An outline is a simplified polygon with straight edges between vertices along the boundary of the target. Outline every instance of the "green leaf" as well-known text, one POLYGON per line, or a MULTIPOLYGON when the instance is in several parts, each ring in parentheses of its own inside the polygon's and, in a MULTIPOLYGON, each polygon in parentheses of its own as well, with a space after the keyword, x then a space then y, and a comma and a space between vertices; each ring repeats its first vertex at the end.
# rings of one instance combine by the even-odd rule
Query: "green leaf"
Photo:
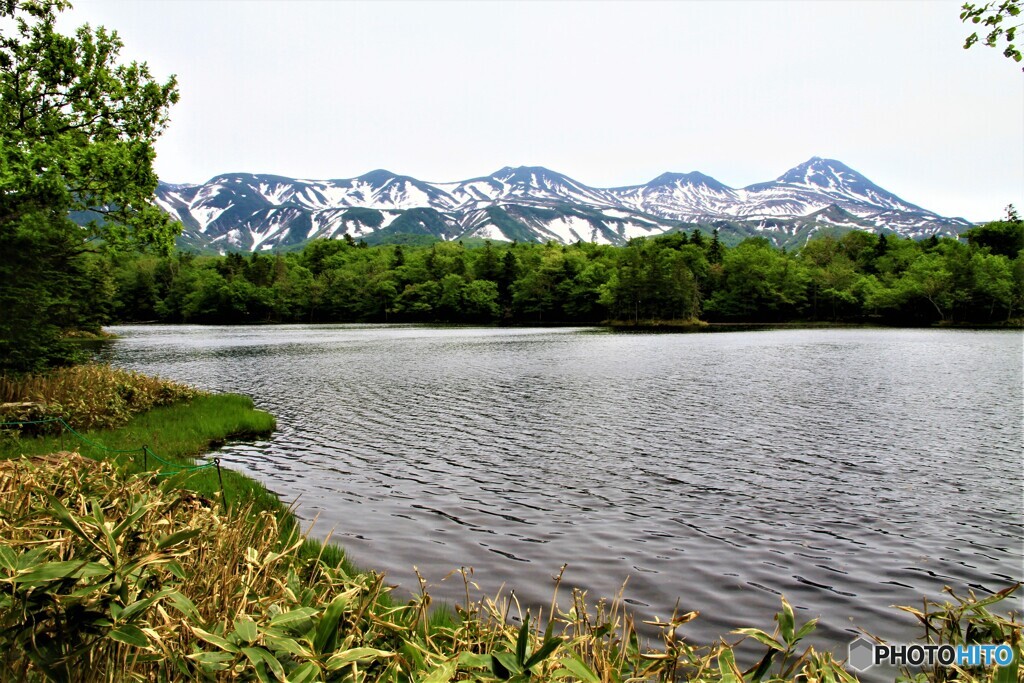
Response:
POLYGON ((274 652, 291 654, 304 659, 309 659, 314 657, 314 653, 294 639, 277 635, 267 635, 265 631, 264 636, 264 642, 266 646, 274 652))
POLYGON ((799 628, 795 636, 794 643, 798 642, 815 630, 816 626, 818 622, 818 618, 814 618, 809 621, 799 628))
POLYGON ((165 565, 165 568, 174 576, 180 580, 183 581, 187 580, 187 575, 181 564, 176 560, 172 560, 165 565))
POLYGON ((115 538, 119 538, 127 529, 131 527, 143 516, 149 511, 149 508, 140 503, 136 503, 137 507, 118 524, 114 528, 112 534, 115 538))
POLYGON ((751 628, 742 628, 732 631, 732 633, 751 637, 770 648, 776 650, 783 651, 786 649, 773 638, 765 632, 759 629, 751 628))
POLYGON ((137 601, 127 606, 118 614, 114 614, 111 608, 111 613, 117 621, 129 621, 135 614, 143 612, 159 600, 166 596, 166 592, 161 592, 142 600, 137 601))
POLYGON ((773 649, 769 649, 756 666, 744 673, 745 680, 754 681, 760 681, 770 668, 773 658, 777 651, 773 649))
POLYGON ((252 643, 258 638, 258 632, 256 624, 251 618, 246 615, 241 615, 234 620, 234 625, 235 631, 243 642, 248 643, 252 643))
POLYGON ((783 608, 782 612, 777 613, 776 618, 779 624, 781 634, 786 644, 791 646, 795 643, 794 624, 795 620, 792 605, 782 596, 782 602, 783 608))
POLYGON ((218 670, 224 670, 228 668, 228 663, 235 660, 236 656, 223 652, 199 652, 187 656, 188 658, 201 664, 207 669, 218 670))
POLYGON ((59 579, 70 578, 80 579, 107 575, 111 573, 110 567, 94 562, 68 561, 49 562, 16 576, 15 580, 20 583, 46 582, 59 579))
POLYGON ((491 656, 488 654, 479 654, 468 652, 462 652, 459 656, 458 660, 460 664, 467 668, 479 668, 490 669, 491 661, 491 656))
POLYGON ((296 609, 281 613, 274 616, 270 621, 271 626, 293 626, 298 623, 310 620, 310 619, 321 611, 311 607, 302 607, 296 609))
POLYGON ((524 668, 529 669, 541 662, 545 659, 562 644, 562 640, 557 638, 551 638, 543 643, 541 647, 531 655, 525 664, 524 668))
POLYGON ((740 683, 742 680, 742 674, 738 669, 735 660, 735 655, 731 649, 727 648, 720 652, 717 660, 722 683, 740 683))
POLYGON ((161 550, 172 547, 197 536, 202 532, 198 529, 186 529, 171 534, 164 537, 157 543, 156 550, 161 550))
POLYGON ((50 509, 53 514, 64 527, 68 529, 101 552, 106 550, 93 539, 92 535, 87 533, 77 520, 72 516, 70 512, 63 504, 60 500, 50 494, 46 494, 49 503, 50 509))
POLYGON ((337 638, 338 624, 356 588, 351 591, 347 591, 336 596, 327 607, 316 629, 314 640, 314 650, 318 653, 325 654, 334 649, 337 638))
POLYGON ((315 662, 306 662, 291 672, 288 678, 290 683, 307 683, 318 679, 320 675, 320 668, 315 662))
POLYGON ((501 653, 492 653, 490 656, 490 670, 496 677, 502 680, 508 680, 515 673, 517 668, 513 654, 508 652, 501 653))
POLYGON ((13 549, 6 545, 0 546, 0 566, 12 572, 17 570, 17 555, 13 549))
POLYGON ((191 630, 201 639, 222 649, 228 652, 239 654, 240 650, 237 646, 226 639, 222 637, 208 632, 195 626, 190 626, 191 630))
POLYGON ((993 678, 993 683, 1016 683, 1018 680, 1018 676, 1020 661, 1020 652, 1015 650, 1012 662, 1006 666, 997 666, 993 678))
POLYGON ((241 650, 258 671, 260 663, 264 664, 277 679, 281 681, 286 681, 287 679, 282 665, 273 655, 264 649, 259 647, 246 647, 241 650))
POLYGON ((529 634, 529 613, 525 619, 519 630, 516 645, 515 654, 516 662, 521 668, 525 664, 526 658, 526 652, 529 634))
POLYGON ((168 601, 170 605, 187 617, 194 619, 198 619, 199 615, 198 611, 194 603, 186 596, 177 591, 173 591, 168 594, 168 601))
POLYGON ((422 679, 421 683, 448 683, 455 673, 457 666, 457 661, 453 659, 444 662, 434 669, 429 675, 422 679))
POLYGON ((560 664, 585 683, 601 683, 596 674, 576 655, 573 654, 569 657, 561 660, 560 664))
POLYGON ((394 656, 393 652, 386 651, 367 647, 358 647, 337 653, 331 656, 326 663, 326 668, 331 671, 336 670, 350 663, 354 662, 371 661, 377 659, 388 658, 394 656))
POLYGON ((107 635, 112 639, 129 645, 141 648, 145 648, 149 646, 149 642, 144 632, 138 627, 132 624, 122 624, 116 628, 109 631, 107 635))

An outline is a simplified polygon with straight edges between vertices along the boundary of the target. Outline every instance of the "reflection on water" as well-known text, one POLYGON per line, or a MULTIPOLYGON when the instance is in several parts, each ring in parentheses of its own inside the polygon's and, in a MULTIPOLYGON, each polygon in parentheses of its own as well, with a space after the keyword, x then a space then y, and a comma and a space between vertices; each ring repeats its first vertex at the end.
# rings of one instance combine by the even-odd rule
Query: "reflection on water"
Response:
POLYGON ((389 326, 115 327, 121 338, 108 352, 114 363, 215 389, 247 393, 278 418, 279 430, 270 441, 232 446, 222 454, 225 463, 256 476, 312 520, 321 536, 332 530, 358 564, 387 570, 391 581, 414 588, 414 566, 431 582, 433 595, 458 600, 463 587, 440 581, 450 570, 467 565, 485 592, 492 595, 503 582, 525 603, 547 604, 559 566, 567 562, 566 582, 601 596, 613 596, 628 577, 625 596, 643 617, 669 617, 674 605, 703 612, 683 633, 707 641, 740 624, 768 627, 784 593, 805 618, 822 616, 816 642, 843 652, 858 626, 885 637, 908 640, 917 634, 890 604, 920 604, 921 594, 939 598, 944 585, 988 593, 1022 578, 1022 362, 1020 333, 918 330, 797 330, 675 335, 619 334, 590 329, 484 329, 389 326))

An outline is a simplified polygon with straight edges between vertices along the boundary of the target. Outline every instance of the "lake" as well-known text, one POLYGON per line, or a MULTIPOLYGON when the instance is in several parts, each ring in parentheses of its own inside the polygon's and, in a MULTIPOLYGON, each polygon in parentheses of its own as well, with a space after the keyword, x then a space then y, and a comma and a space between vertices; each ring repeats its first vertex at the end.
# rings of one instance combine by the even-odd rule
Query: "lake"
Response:
POLYGON ((782 593, 795 605, 798 620, 822 617, 814 641, 844 656, 859 627, 902 643, 919 635, 911 620, 889 606, 942 597, 943 585, 989 593, 1022 579, 1024 556, 1022 497, 1022 335, 1013 331, 818 329, 643 335, 592 328, 515 329, 364 325, 312 326, 121 326, 110 329, 120 336, 102 355, 112 363, 219 391, 245 392, 278 418, 279 429, 269 441, 230 445, 220 454, 226 464, 262 481, 315 525, 314 536, 332 534, 357 564, 386 571, 390 582, 416 590, 415 566, 435 597, 457 602, 464 591, 461 578, 441 579, 453 569, 470 566, 484 594, 493 595, 503 584, 525 604, 548 605, 560 566, 567 564, 561 596, 577 585, 594 598, 622 593, 639 617, 668 619, 675 605, 702 615, 679 632, 703 643, 745 624, 771 631, 782 593))

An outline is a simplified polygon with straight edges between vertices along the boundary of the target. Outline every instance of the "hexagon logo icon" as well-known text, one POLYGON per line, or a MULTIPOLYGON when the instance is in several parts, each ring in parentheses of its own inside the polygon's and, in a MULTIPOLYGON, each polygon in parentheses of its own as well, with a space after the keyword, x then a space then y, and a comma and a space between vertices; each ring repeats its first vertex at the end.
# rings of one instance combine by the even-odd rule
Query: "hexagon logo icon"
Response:
POLYGON ((874 644, 861 637, 859 637, 849 644, 848 651, 848 657, 847 664, 853 669, 859 672, 865 671, 874 665, 874 644))

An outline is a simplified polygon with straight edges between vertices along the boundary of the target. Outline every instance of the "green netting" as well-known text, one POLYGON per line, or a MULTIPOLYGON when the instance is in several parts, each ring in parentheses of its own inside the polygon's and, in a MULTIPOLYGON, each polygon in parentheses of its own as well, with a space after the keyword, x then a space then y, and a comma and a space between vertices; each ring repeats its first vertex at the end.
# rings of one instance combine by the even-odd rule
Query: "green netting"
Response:
POLYGON ((166 476, 183 472, 191 472, 217 466, 216 460, 197 465, 184 465, 172 462, 160 457, 147 446, 131 449, 118 449, 110 448, 88 438, 71 427, 63 418, 58 417, 39 420, 25 421, 0 422, 0 427, 44 424, 58 422, 65 429, 84 443, 94 448, 116 454, 140 453, 146 456, 151 456, 166 467, 174 468, 174 472, 159 472, 157 476, 166 476))

